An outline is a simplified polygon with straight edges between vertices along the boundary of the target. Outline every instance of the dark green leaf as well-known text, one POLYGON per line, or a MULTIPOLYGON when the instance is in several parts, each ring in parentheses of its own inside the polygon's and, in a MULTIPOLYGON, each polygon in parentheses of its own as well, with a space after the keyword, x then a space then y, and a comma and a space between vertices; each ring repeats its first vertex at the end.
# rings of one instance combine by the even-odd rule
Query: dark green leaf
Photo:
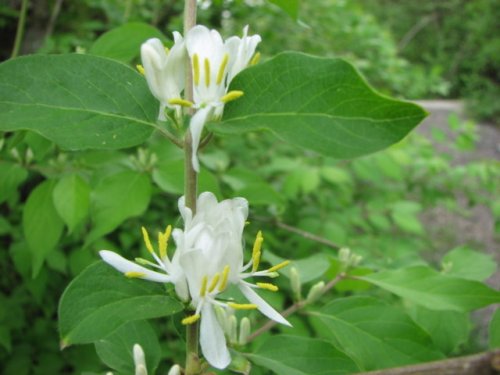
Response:
POLYGON ((138 22, 133 22, 122 25, 103 34, 94 42, 89 51, 90 54, 106 57, 121 61, 127 63, 139 55, 141 44, 150 38, 158 38, 165 42, 166 40, 165 36, 156 28, 147 24, 138 22))
POLYGON ((336 158, 353 158, 383 149, 401 140, 426 116, 425 112, 415 104, 389 99, 374 92, 365 82, 350 64, 340 59, 329 59, 314 57, 298 53, 282 53, 267 62, 245 70, 236 77, 231 84, 231 89, 244 91, 245 96, 226 105, 223 122, 209 125, 214 132, 229 134, 239 134, 250 131, 268 130, 288 142, 336 158))
POLYGON ((32 255, 32 268, 33 278, 37 275, 41 268, 45 259, 58 243, 63 229, 63 223, 54 206, 52 197, 55 181, 51 181, 47 180, 36 187, 29 196, 23 209, 23 230, 25 238, 32 255))
POLYGON ((326 374, 333 375, 348 374, 359 370, 355 363, 346 355, 324 340, 304 337, 284 335, 270 337, 252 354, 245 354, 249 359, 256 364, 271 370, 276 374, 285 375, 303 375, 326 374))
POLYGON ((148 373, 154 374, 160 360, 161 354, 160 344, 156 333, 147 321, 131 321, 123 325, 111 334, 103 339, 96 342, 95 346, 97 354, 106 365, 122 374, 133 374, 135 371, 133 356, 133 348, 134 344, 139 344, 144 351, 148 373))
POLYGON ((55 56, 43 55, 32 55, 6 61, 0 65, 0 131, 32 130, 53 141, 63 148, 72 150, 93 148, 104 149, 114 149, 128 147, 140 144, 150 136, 154 128, 158 110, 157 100, 150 94, 144 77, 125 65, 108 59, 89 55, 72 54, 55 56))
POLYGON ((430 338, 427 333, 418 326, 402 311, 373 298, 365 297, 349 297, 335 300, 317 312, 310 313, 321 321, 329 331, 332 336, 336 346, 347 353, 365 371, 398 366, 442 358, 443 354, 432 348, 430 338))
POLYGON ((27 170, 21 166, 17 164, 8 162, 0 162, 0 203, 6 201, 17 189, 20 184, 27 178, 28 174, 27 170))
POLYGON ((457 278, 441 274, 430 268, 425 266, 417 266, 393 271, 384 271, 361 277, 360 278, 387 290, 401 297, 428 308, 432 310, 451 310, 464 312, 476 309, 492 304, 500 302, 500 293, 479 282, 465 279, 457 278))
POLYGON ((500 309, 497 309, 494 314, 491 320, 489 327, 489 347, 492 348, 500 348, 500 309))
POLYGON ((162 285, 147 281, 127 278, 122 274, 103 262, 97 262, 87 268, 73 280, 62 295, 59 306, 59 328, 62 346, 95 342, 106 337, 127 322, 168 316, 182 310, 182 304, 167 296, 162 285))

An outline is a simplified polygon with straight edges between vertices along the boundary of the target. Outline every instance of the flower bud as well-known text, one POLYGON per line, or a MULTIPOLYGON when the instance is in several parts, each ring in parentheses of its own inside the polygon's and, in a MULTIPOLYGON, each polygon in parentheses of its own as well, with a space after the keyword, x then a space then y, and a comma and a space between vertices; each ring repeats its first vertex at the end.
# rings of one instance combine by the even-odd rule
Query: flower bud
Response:
POLYGON ((229 342, 233 343, 237 343, 237 323, 238 325, 237 319, 235 315, 233 315, 229 317, 229 329, 227 333, 229 341, 229 342))
POLYGON ((323 293, 322 291, 325 285, 326 284, 322 281, 319 282, 312 286, 308 293, 306 300, 307 303, 312 303, 316 301, 321 297, 323 293))
POLYGON ((339 261, 344 264, 346 264, 349 262, 351 251, 350 249, 346 247, 343 247, 339 250, 338 255, 339 261))
POLYGON ((170 369, 168 373, 168 375, 181 375, 181 369, 179 365, 175 364, 170 369))
POLYGON ((135 375, 147 375, 147 371, 144 352, 142 348, 139 344, 134 344, 133 349, 133 355, 135 367, 135 375))
POLYGON ((291 288, 294 295, 297 300, 301 300, 301 285, 300 276, 298 270, 294 267, 293 266, 290 270, 290 276, 291 288))
POLYGON ((239 345, 245 345, 247 342, 248 336, 250 335, 251 329, 251 323, 249 317, 245 317, 241 319, 240 324, 239 341, 239 345))

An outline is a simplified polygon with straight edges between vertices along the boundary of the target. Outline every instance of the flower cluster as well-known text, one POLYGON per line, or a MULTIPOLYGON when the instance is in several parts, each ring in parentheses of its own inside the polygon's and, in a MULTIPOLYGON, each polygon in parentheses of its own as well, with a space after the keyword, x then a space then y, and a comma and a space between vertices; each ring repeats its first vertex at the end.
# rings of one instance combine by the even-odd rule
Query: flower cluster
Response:
POLYGON ((190 129, 193 145, 193 167, 198 173, 199 163, 197 157, 197 151, 204 126, 207 121, 220 118, 222 115, 224 104, 243 95, 241 91, 228 91, 229 84, 236 75, 250 64, 255 63, 259 55, 255 54, 255 50, 261 39, 259 35, 248 36, 248 27, 244 27, 243 38, 234 36, 224 41, 219 33, 215 30, 210 30, 204 26, 199 25, 192 28, 184 38, 178 32, 174 32, 174 46, 169 50, 165 48, 160 40, 155 38, 147 40, 141 47, 141 53, 142 65, 139 69, 145 76, 150 89, 153 94, 160 102, 159 120, 165 120, 165 108, 173 109, 179 119, 182 115, 182 107, 193 108, 195 112, 190 121, 190 129), (193 80, 193 101, 187 100, 181 96, 185 88, 185 63, 189 57, 193 80))
POLYGON ((245 264, 242 235, 248 214, 248 202, 243 198, 230 199, 219 202, 211 192, 205 192, 198 197, 196 215, 187 207, 183 196, 178 203, 180 213, 184 221, 184 229, 173 229, 169 225, 166 230, 158 234, 158 248, 156 252, 148 233, 143 227, 144 242, 155 262, 139 258, 132 262, 111 251, 103 250, 99 253, 103 260, 127 276, 158 282, 174 284, 177 295, 184 301, 189 301, 193 313, 182 320, 183 324, 191 324, 200 320, 200 341, 202 352, 209 363, 216 368, 226 368, 231 360, 223 330, 217 318, 215 308, 231 309, 257 309, 271 320, 287 325, 291 325, 283 317, 255 292, 256 289, 279 290, 275 285, 267 282, 250 282, 253 277, 276 277, 279 269, 287 265, 288 261, 283 262, 271 268, 259 271, 263 238, 262 233, 258 232, 253 247, 251 259, 245 264), (238 303, 222 298, 221 294, 231 285, 237 287, 249 303, 238 303), (171 234, 177 248, 170 259, 166 247, 171 234))

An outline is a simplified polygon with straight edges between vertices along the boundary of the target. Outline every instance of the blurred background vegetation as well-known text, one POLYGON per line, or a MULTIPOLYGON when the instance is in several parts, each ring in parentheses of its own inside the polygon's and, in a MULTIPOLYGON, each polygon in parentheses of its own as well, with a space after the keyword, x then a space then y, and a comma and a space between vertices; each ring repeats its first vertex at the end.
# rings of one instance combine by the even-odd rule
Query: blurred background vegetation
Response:
MULTIPOLYGON (((492 250, 493 232, 498 233, 500 168, 497 162, 469 157, 479 142, 477 125, 452 116, 445 127, 430 129, 425 136, 416 133, 384 152, 350 161, 331 160, 287 145, 264 133, 218 139, 200 157, 205 169, 200 176, 200 191, 210 190, 221 197, 245 196, 252 206, 247 242, 262 228, 266 236, 267 260, 274 261, 273 256, 302 260, 305 290, 320 279, 331 278, 338 270, 335 248, 346 245, 365 258, 363 266, 355 271, 362 274, 379 267, 394 268, 429 261, 446 272, 446 263, 453 259, 475 259, 491 265, 491 256, 478 257, 472 250, 492 250), (487 212, 490 237, 464 237, 448 222, 423 220, 437 208, 444 217, 473 219, 476 206, 487 212), (303 236, 306 231, 324 239, 322 244, 303 236)), ((35 133, 21 132, 0 135, 0 373, 7 375, 103 373, 105 368, 90 345, 59 350, 57 328, 57 303, 64 288, 82 269, 97 259, 97 251, 106 247, 134 259, 142 247, 139 229, 142 224, 152 230, 177 220, 176 200, 182 192, 182 153, 154 136, 145 147, 114 151, 65 152, 35 133), (42 235, 38 242, 49 249, 43 265, 34 266, 33 249, 27 244, 26 217, 36 214, 45 229, 55 234, 49 245, 42 235), (78 205, 78 218, 68 224, 59 204, 68 186, 77 190, 83 197, 78 205), (144 182, 130 194, 126 181, 136 178, 144 182), (88 234, 100 233, 91 240, 88 234), (42 199, 43 210, 37 210, 42 199)), ((295 50, 327 57, 341 56, 351 61, 377 90, 406 99, 465 98, 470 112, 479 118, 498 123, 499 111, 500 38, 496 26, 500 16, 500 2, 493 0, 399 0, 326 0, 302 1, 298 23, 273 4, 261 0, 233 1, 201 1, 198 22, 220 29, 224 35, 239 34, 246 23, 264 39, 259 48, 265 60, 284 50, 295 50)), ((166 35, 182 28, 182 1, 158 0, 30 0, 21 54, 87 52, 100 35, 127 22, 144 22, 155 26, 166 35)), ((486 344, 476 328, 482 323, 467 314, 456 314, 452 322, 457 328, 441 349, 447 356, 459 355, 484 349, 486 344)), ((21 0, 3 0, 0 5, 0 60, 8 59, 12 52, 21 0)), ((178 336, 178 321, 155 322, 163 356, 180 362, 184 347, 178 336)), ((285 276, 273 301, 277 309, 290 303, 291 288, 285 276)), ((369 285, 358 282, 345 282, 336 289, 339 296, 367 290, 369 285)), ((294 334, 316 335, 304 317, 293 317, 294 334)), ((432 326, 431 318, 414 313, 413 318, 423 326, 432 326)), ((162 363, 160 373, 166 373, 168 363, 162 363)), ((444 337, 433 337, 437 343, 444 337)))

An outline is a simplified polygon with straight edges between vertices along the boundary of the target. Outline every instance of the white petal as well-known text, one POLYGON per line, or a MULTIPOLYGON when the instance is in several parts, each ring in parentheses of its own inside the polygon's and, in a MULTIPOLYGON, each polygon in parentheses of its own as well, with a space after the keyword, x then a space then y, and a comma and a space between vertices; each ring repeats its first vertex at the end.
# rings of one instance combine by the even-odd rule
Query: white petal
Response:
POLYGON ((200 141, 201 136, 204 126, 212 112, 213 108, 212 106, 208 106, 198 110, 191 119, 190 124, 190 130, 192 138, 192 164, 195 171, 199 173, 200 168, 197 153, 198 148, 200 141))
POLYGON ((139 344, 134 344, 133 349, 133 354, 134 362, 135 366, 141 365, 146 366, 144 352, 142 348, 139 344))
POLYGON ((145 274, 140 278, 147 280, 157 282, 163 282, 161 283, 171 282, 171 279, 168 275, 152 271, 135 263, 130 261, 111 251, 105 250, 101 250, 99 253, 102 259, 111 266, 117 270, 123 273, 130 272, 137 272, 145 274))
POLYGON ((286 319, 273 308, 261 297, 254 291, 249 287, 241 283, 238 286, 241 291, 250 302, 258 306, 259 311, 270 319, 282 324, 289 326, 292 326, 286 319))
POLYGON ((200 330, 200 343, 202 352, 206 360, 214 367, 220 369, 224 369, 230 364, 231 360, 230 354, 227 348, 223 331, 216 317, 215 313, 211 304, 206 303, 202 308, 200 330))

